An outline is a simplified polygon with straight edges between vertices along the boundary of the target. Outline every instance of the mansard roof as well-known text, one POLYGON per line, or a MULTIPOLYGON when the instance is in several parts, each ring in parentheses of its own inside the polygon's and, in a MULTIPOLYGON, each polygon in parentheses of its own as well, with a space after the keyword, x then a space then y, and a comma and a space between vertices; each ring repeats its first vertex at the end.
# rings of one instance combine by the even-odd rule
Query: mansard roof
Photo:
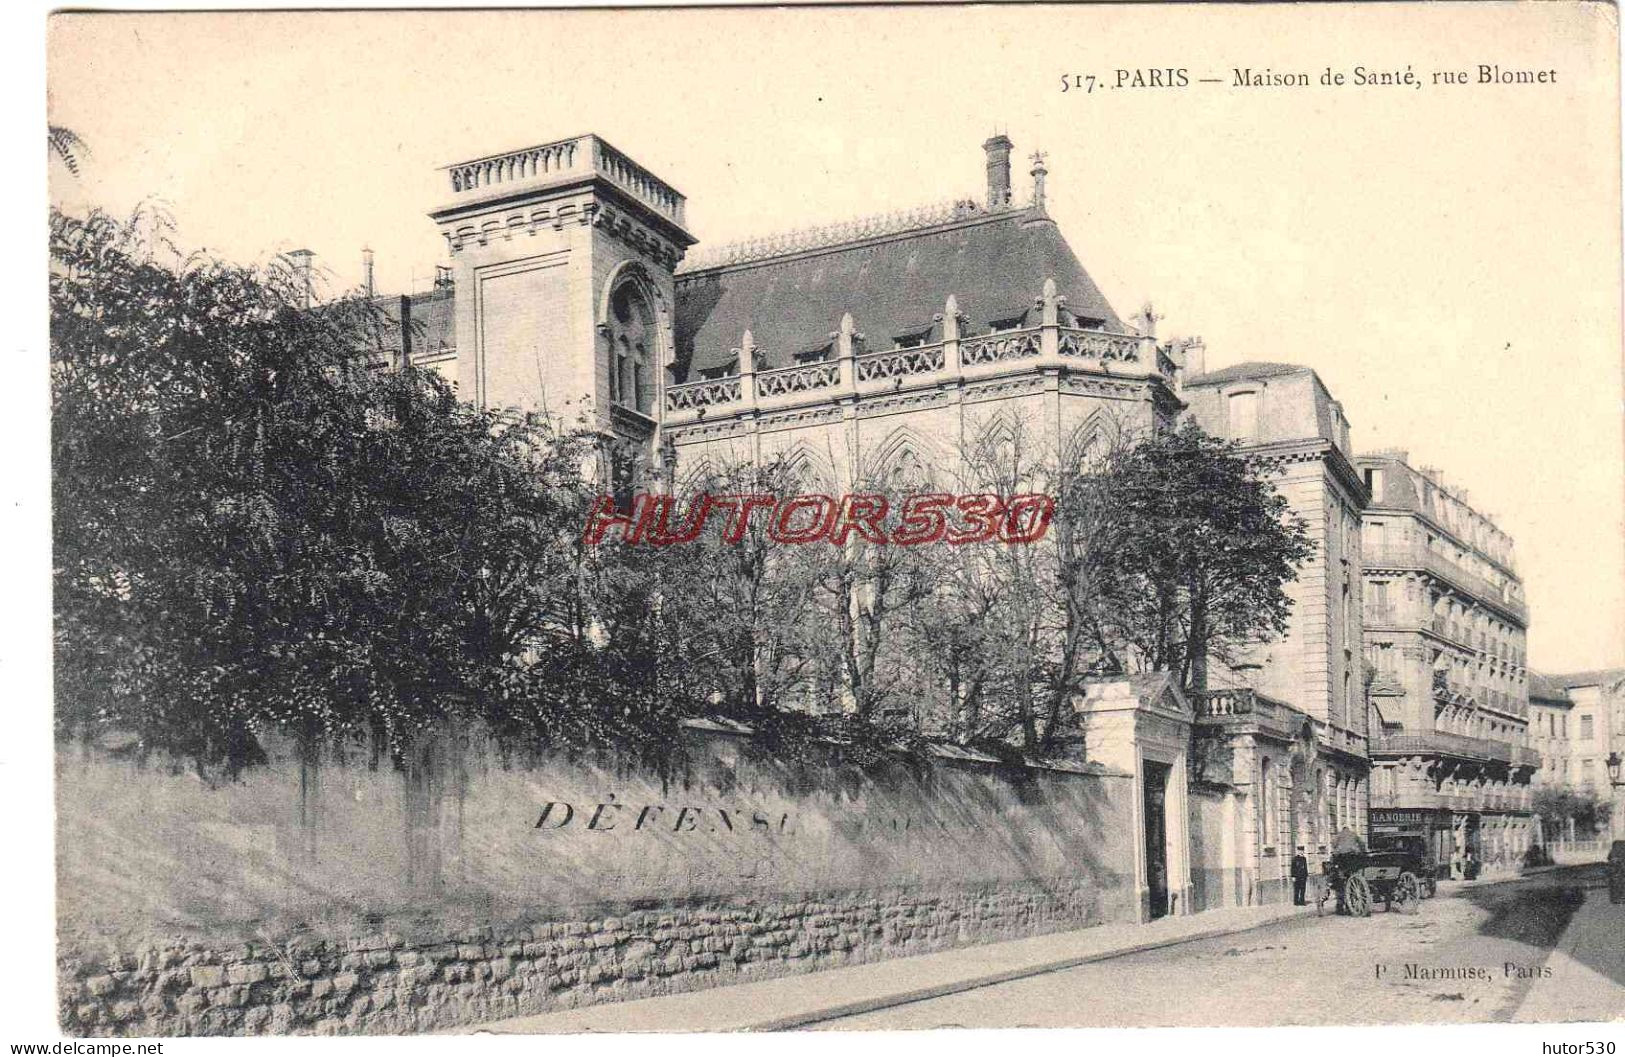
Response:
POLYGON ((1186 380, 1184 386, 1216 385, 1239 381, 1294 374, 1313 370, 1305 365, 1265 361, 1250 361, 1209 372, 1186 380))
POLYGON ((1051 219, 1040 208, 989 210, 960 202, 947 215, 902 229, 817 246, 817 239, 767 243, 768 251, 678 272, 676 321, 677 375, 726 366, 749 329, 756 349, 756 369, 788 365, 796 355, 828 345, 844 314, 850 313, 869 349, 890 348, 898 338, 928 331, 936 337, 948 295, 954 296, 969 333, 985 332, 991 323, 1037 316, 1034 302, 1053 278, 1071 317, 1123 333, 1126 329, 1051 219))

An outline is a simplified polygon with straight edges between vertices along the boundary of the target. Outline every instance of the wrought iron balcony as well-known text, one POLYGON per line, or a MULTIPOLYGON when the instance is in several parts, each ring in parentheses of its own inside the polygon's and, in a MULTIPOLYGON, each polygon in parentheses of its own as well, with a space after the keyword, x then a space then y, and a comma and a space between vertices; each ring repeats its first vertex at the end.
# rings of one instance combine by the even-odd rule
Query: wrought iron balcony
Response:
POLYGON ((1510 763, 1514 746, 1506 743, 1443 731, 1427 731, 1410 734, 1387 734, 1372 740, 1372 755, 1399 756, 1447 756, 1474 761, 1510 763))
POLYGON ((1541 757, 1538 752, 1525 746, 1510 746, 1511 754, 1510 762, 1512 766, 1533 769, 1538 769, 1541 765, 1541 757))
MULTIPOLYGON (((1458 588, 1477 600, 1499 610, 1523 625, 1527 625, 1528 616, 1527 607, 1522 600, 1510 597, 1506 591, 1489 580, 1462 567, 1438 552, 1421 545, 1395 546, 1369 548, 1363 555, 1363 564, 1368 568, 1413 569, 1427 572, 1458 588)), ((1470 629, 1458 628, 1457 633, 1446 636, 1473 649, 1481 648, 1483 644, 1475 639, 1470 629)), ((1441 634, 1445 634, 1435 621, 1434 628, 1441 634)))
POLYGON ((1364 627, 1391 627, 1397 625, 1402 621, 1395 606, 1368 606, 1364 611, 1362 620, 1364 627))

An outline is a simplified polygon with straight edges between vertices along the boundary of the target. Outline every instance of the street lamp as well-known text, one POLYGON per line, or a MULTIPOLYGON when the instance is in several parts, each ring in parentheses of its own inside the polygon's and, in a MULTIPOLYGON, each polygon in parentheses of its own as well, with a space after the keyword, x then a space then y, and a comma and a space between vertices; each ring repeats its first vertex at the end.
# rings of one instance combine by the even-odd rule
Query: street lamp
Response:
POLYGON ((1621 798, 1617 791, 1625 784, 1621 779, 1622 765, 1625 761, 1619 752, 1615 751, 1608 756, 1605 762, 1614 794, 1612 798, 1612 809, 1610 815, 1610 826, 1614 840, 1625 839, 1625 804, 1621 804, 1621 798))

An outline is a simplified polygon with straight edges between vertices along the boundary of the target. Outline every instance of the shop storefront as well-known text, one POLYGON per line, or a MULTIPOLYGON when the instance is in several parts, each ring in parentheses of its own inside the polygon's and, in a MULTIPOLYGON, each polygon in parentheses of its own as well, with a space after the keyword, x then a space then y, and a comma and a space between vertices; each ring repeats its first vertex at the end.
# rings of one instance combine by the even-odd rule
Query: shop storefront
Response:
POLYGON ((1452 812, 1448 810, 1420 808, 1381 808, 1370 811, 1370 831, 1374 842, 1386 837, 1416 837, 1421 839, 1437 865, 1437 878, 1442 879, 1449 878, 1451 859, 1456 849, 1452 812))

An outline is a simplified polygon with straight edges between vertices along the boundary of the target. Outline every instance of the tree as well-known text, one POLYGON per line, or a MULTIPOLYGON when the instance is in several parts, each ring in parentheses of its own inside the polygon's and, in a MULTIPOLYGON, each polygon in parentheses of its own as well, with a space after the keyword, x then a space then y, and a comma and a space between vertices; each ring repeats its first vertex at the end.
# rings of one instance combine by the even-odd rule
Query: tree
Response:
MULTIPOLYGON (((676 645, 689 677, 710 705, 710 711, 757 724, 785 709, 817 710, 824 704, 810 619, 817 576, 824 560, 817 547, 778 542, 768 531, 768 518, 759 510, 746 523, 742 536, 735 543, 722 540, 728 507, 713 508, 709 530, 688 541, 661 548, 669 603, 681 611, 684 630, 676 645)), ((730 462, 688 475, 675 495, 669 516, 671 531, 678 532, 709 498, 764 495, 783 499, 819 488, 802 466, 777 455, 758 463, 730 462)))
POLYGON ((79 176, 80 156, 90 154, 88 145, 71 129, 65 126, 49 125, 48 130, 48 148, 52 155, 57 156, 72 175, 79 176))
POLYGON ((536 662, 529 649, 578 588, 580 565, 572 558, 590 488, 582 470, 589 439, 535 418, 501 415, 462 404, 433 372, 379 370, 381 321, 365 298, 306 308, 298 278, 278 268, 256 271, 201 257, 167 264, 161 223, 57 215, 51 229, 54 560, 59 725, 64 732, 117 728, 134 734, 137 752, 160 750, 230 771, 258 758, 257 734, 278 729, 305 742, 367 737, 399 762, 414 739, 457 715, 478 716, 525 737, 559 725, 579 700, 561 689, 562 674, 536 662))
POLYGON ((1562 839, 1567 833, 1571 821, 1578 839, 1590 839, 1597 833, 1606 829, 1611 819, 1612 803, 1608 798, 1589 788, 1577 788, 1566 786, 1545 786, 1535 790, 1532 805, 1534 813, 1541 819, 1548 839, 1562 839))
POLYGON ((1071 726, 1070 702, 1105 654, 1094 619, 1094 580, 1089 571, 1102 491, 1102 468, 1119 443, 1120 431, 1092 423, 1056 444, 1042 443, 1021 420, 997 418, 972 431, 963 448, 960 492, 1012 496, 1043 494, 1053 499, 1053 519, 1043 539, 1033 544, 990 543, 951 550, 948 559, 950 591, 940 597, 920 630, 922 652, 939 655, 954 718, 948 727, 965 742, 1006 741, 1034 754, 1048 753, 1071 726))
POLYGON ((1209 657, 1227 658, 1237 649, 1285 631, 1291 603, 1284 589, 1315 550, 1302 519, 1290 514, 1286 500, 1240 456, 1235 445, 1213 438, 1191 423, 1142 439, 1111 462, 1099 484, 1105 495, 1088 567, 1097 587, 1097 617, 1106 642, 1122 644, 1141 669, 1175 671, 1187 689, 1206 690, 1209 657))

